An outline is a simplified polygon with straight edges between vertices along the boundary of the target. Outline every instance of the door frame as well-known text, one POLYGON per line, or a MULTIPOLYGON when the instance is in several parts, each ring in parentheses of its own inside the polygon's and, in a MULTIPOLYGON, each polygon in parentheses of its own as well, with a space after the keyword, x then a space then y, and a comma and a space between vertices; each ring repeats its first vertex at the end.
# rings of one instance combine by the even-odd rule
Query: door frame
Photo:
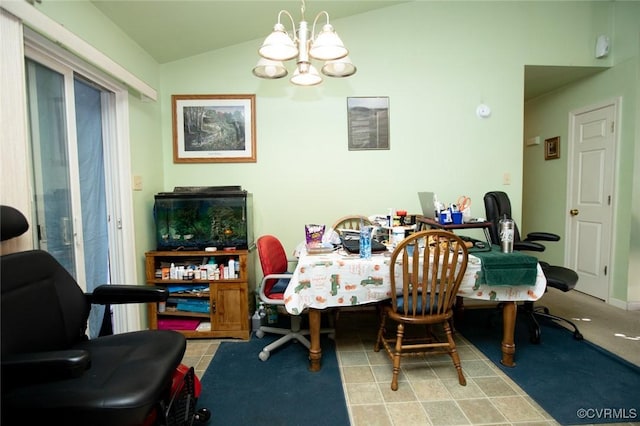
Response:
MULTIPOLYGON (((617 227, 617 219, 614 213, 618 204, 618 187, 617 183, 619 166, 619 157, 618 153, 620 144, 620 126, 622 97, 615 97, 583 107, 569 111, 568 142, 567 179, 566 211, 568 212, 573 208, 572 203, 572 194, 574 189, 575 183, 572 179, 574 170, 575 142, 574 126, 577 116, 595 110, 613 106, 614 110, 614 126, 613 138, 614 140, 612 182, 611 192, 612 196, 610 229, 607 230, 610 236, 607 259, 607 271, 606 278, 607 294, 605 302, 609 303, 611 299, 612 289, 612 278, 614 274, 613 249, 616 244, 616 235, 614 231, 617 227)), ((566 238, 565 239, 565 251, 568 255, 565 259, 572 259, 577 249, 571 245, 572 236, 571 216, 567 213, 565 221, 566 238)))
MULTIPOLYGON (((103 132, 109 133, 115 141, 115 148, 105 151, 105 167, 110 167, 117 171, 115 179, 107 181, 108 212, 109 244, 111 268, 111 283, 138 283, 135 248, 135 236, 133 202, 130 182, 132 181, 131 170, 129 126, 129 93, 126 87, 110 78, 102 72, 25 26, 23 30, 24 48, 24 57, 31 51, 69 67, 110 91, 114 94, 113 99, 114 114, 109 117, 109 123, 103 123, 103 132)), ((115 333, 138 330, 142 328, 141 308, 136 304, 113 305, 113 328, 115 333)), ((103 102, 111 103, 103 98, 103 102)))

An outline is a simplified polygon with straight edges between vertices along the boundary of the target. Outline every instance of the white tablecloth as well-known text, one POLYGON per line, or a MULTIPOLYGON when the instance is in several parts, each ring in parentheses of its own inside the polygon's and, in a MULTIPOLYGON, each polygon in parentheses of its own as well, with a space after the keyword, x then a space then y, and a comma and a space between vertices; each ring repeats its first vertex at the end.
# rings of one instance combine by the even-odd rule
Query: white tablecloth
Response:
MULTIPOLYGON (((300 251, 298 263, 284 296, 286 310, 292 314, 298 314, 307 308, 323 309, 333 307, 361 305, 390 298, 390 253, 374 254, 370 260, 361 259, 358 255, 348 255, 341 250, 329 253, 310 255, 304 249, 300 251)), ((546 279, 539 264, 537 268, 537 276, 535 285, 492 286, 484 284, 480 285, 476 284, 477 275, 481 267, 480 259, 470 254, 467 269, 458 294, 466 298, 490 301, 536 301, 545 293, 546 279)))

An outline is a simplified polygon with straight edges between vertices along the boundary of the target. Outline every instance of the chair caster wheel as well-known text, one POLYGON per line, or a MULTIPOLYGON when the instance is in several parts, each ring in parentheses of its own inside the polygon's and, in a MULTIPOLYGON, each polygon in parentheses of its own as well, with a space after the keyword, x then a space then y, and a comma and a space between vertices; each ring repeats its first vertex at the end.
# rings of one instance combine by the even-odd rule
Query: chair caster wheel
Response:
POLYGON ((577 340, 584 340, 584 338, 582 334, 578 331, 574 332, 574 338, 577 340))
POLYGON ((270 355, 270 353, 264 350, 259 353, 259 359, 263 361, 267 361, 270 355))
POLYGON ((257 330, 255 333, 257 338, 263 338, 265 334, 262 330, 257 330))
POLYGON ((197 410, 195 414, 194 419, 196 422, 203 423, 208 422, 211 417, 211 412, 209 409, 205 408, 200 408, 202 409, 197 410))
POLYGON ((533 344, 539 344, 541 340, 541 333, 539 328, 531 327, 530 330, 530 342, 533 344))

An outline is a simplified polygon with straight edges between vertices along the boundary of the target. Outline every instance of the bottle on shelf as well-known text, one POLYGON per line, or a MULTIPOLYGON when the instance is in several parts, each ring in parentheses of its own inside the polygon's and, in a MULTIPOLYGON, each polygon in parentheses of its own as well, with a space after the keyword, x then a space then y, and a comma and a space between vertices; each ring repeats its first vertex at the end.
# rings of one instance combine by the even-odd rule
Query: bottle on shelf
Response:
POLYGON ((228 262, 228 278, 230 279, 234 279, 235 277, 235 262, 233 258, 230 258, 228 262))

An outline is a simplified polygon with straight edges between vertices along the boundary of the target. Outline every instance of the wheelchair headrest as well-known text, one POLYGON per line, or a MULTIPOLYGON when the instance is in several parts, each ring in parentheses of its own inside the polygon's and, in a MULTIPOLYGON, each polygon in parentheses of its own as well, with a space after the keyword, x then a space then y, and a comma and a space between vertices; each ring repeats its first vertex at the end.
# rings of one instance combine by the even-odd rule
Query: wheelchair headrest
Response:
POLYGON ((4 241, 21 235, 29 229, 29 225, 24 215, 18 210, 13 207, 4 205, 0 205, 0 240, 4 241))

